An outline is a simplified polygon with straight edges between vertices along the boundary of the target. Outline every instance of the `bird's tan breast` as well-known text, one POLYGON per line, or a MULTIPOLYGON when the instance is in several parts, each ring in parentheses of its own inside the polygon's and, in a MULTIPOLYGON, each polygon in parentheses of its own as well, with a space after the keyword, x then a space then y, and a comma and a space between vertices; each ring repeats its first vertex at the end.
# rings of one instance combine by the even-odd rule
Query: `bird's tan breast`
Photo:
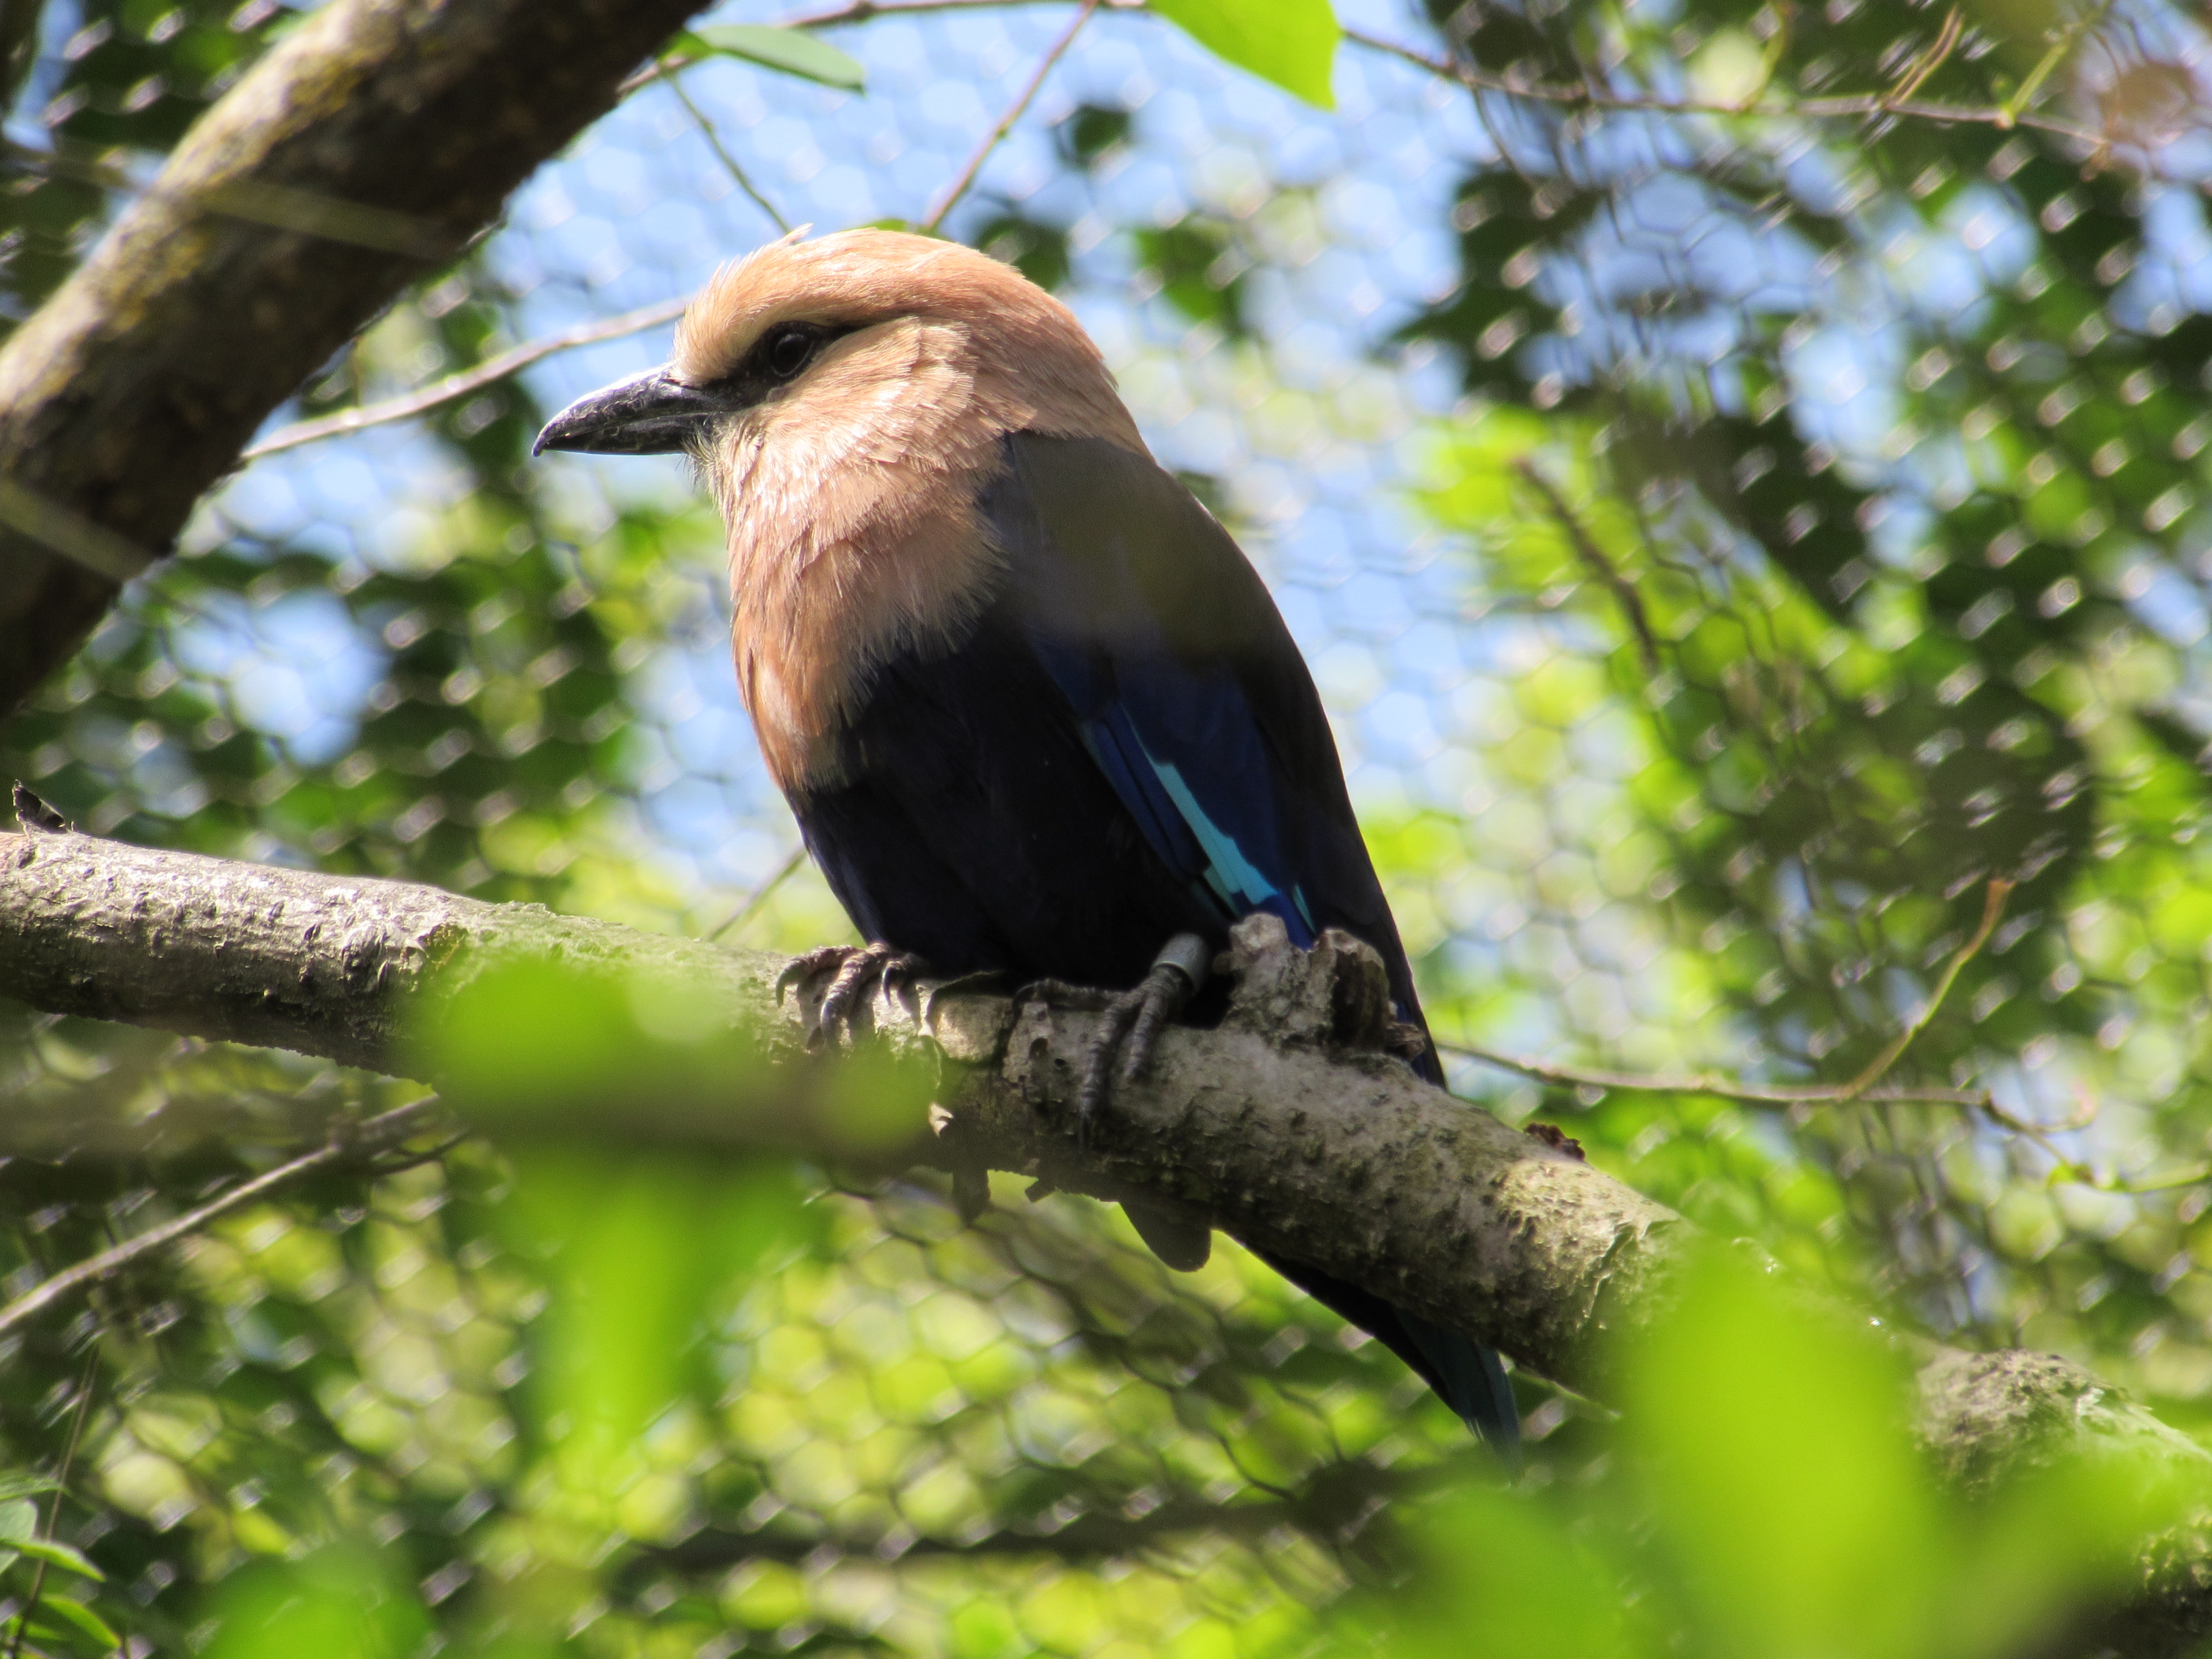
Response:
POLYGON ((975 416, 975 384, 956 337, 919 323, 878 333, 864 349, 831 357, 798 394, 738 431, 708 469, 729 527, 733 642, 739 685, 772 775, 787 793, 835 784, 847 765, 842 737, 865 702, 877 667, 898 653, 951 649, 989 602, 1001 564, 975 505, 979 492, 1001 465, 1001 428, 975 416))

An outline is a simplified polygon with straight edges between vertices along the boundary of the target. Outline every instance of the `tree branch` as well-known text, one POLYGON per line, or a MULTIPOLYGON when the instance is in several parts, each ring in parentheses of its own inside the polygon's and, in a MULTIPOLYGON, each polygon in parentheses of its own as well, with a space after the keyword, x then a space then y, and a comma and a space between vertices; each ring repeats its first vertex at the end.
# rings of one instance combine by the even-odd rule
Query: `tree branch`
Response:
MULTIPOLYGON (((921 1013, 877 997, 862 1026, 894 1060, 934 1068, 933 1127, 917 1159, 959 1170, 983 1163, 1066 1189, 1177 1208, 1256 1247, 1306 1262, 1499 1346, 1529 1370, 1602 1398, 1620 1338, 1665 1320, 1693 1228, 1667 1208, 1424 1082, 1378 1049, 1384 1034, 1358 992, 1377 965, 1367 948, 1333 933, 1312 952, 1293 951, 1259 918, 1238 929, 1236 1000, 1218 1030, 1166 1031, 1148 1078, 1119 1085, 1085 1144, 1074 1133, 1076 1096, 1096 1016, 949 988, 921 1013)), ((808 1039, 823 983, 786 999, 776 988, 787 959, 386 881, 334 877, 127 846, 74 833, 33 830, 0 839, 0 992, 40 1009, 298 1050, 375 1069, 420 1066, 403 1032, 430 1028, 489 975, 532 963, 627 986, 630 1004, 662 1006, 665 985, 784 1079, 787 1114, 829 1073, 808 1039)), ((2067 1447, 2139 1450, 2206 1463, 2203 1450, 2066 1359, 2018 1352, 1975 1356, 1920 1343, 1920 1435, 1954 1483, 1969 1490, 2067 1447)), ((653 1085, 624 1099, 623 1136, 757 1145, 793 1131, 722 1097, 680 1099, 653 1085)), ((2167 1541, 2146 1559, 2142 1630, 2212 1632, 2212 1548, 2167 1541)), ((2179 1651, 2146 1637, 2128 1653, 2179 1651)))
POLYGON ((659 302, 525 343, 410 392, 394 398, 288 425, 240 453, 240 460, 249 462, 309 443, 422 415, 499 382, 546 357, 570 349, 618 338, 676 320, 690 305, 690 295, 659 302))
POLYGON ((240 1182, 187 1212, 137 1234, 103 1252, 54 1273, 0 1310, 0 1337, 7 1334, 75 1292, 113 1276, 134 1262, 208 1226, 223 1215, 319 1171, 356 1164, 415 1134, 434 1102, 409 1103, 350 1128, 350 1133, 336 1134, 324 1145, 240 1182))
POLYGON ((114 599, 120 579, 167 548, 196 499, 230 467, 255 427, 405 285, 459 252, 531 171, 613 103, 622 78, 696 9, 695 0, 335 0, 310 15, 187 133, 158 177, 57 293, 0 348, 0 714, 15 707, 44 675, 68 657, 114 599))

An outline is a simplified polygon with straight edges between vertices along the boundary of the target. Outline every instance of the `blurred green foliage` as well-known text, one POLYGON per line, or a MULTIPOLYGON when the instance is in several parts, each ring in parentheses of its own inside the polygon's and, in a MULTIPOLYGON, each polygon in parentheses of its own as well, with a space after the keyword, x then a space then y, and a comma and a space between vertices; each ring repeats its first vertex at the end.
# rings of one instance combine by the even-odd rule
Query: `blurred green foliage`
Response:
MULTIPOLYGON (((1759 1105, 1717 1091, 1530 1083, 1462 1059, 1455 1084, 1510 1119, 1561 1121, 1609 1172, 1915 1328, 1954 1341, 2064 1350, 2195 1429, 2212 1409, 2206 753, 2211 334, 2191 261, 2202 204, 2160 180, 2158 134, 2195 121, 2183 19, 2157 6, 1902 6, 1437 4, 1427 47, 1557 95, 1486 94, 1448 211, 1458 279, 1396 328, 1399 368, 1452 382, 1424 426, 1408 542, 1445 550, 1449 799, 1375 799, 1367 827, 1440 1034, 1573 1066, 1832 1085, 1854 1076, 1922 1012, 1997 876, 2018 881, 2002 923, 1891 1074, 2061 1127, 2040 1139, 1949 1104, 1759 1105), (2091 124, 2109 143, 1985 121, 1797 119, 1791 100, 1898 92, 2091 124), (1587 89, 1761 105, 1746 115, 1589 107, 1587 89)), ((1003 1180, 974 1227, 928 1177, 880 1182, 756 1147, 672 1155, 623 1126, 621 1099, 757 1084, 742 1057, 684 1047, 683 1001, 653 988, 486 984, 471 1014, 483 1106, 570 1108, 530 1139, 412 1151, 295 1186, 0 1341, 0 1589, 47 1565, 27 1646, 103 1653, 102 1622, 141 1653, 1169 1655, 1190 1659, 1315 1651, 1850 1654, 2022 1652, 2071 1600, 2110 1589, 2116 1548, 2165 1498, 2098 1467, 1964 1503, 1934 1490, 1897 1430, 1893 1363, 1751 1286, 1692 1304, 1612 1415, 1523 1376, 1528 1468, 1510 1490, 1404 1370, 1236 1249, 1170 1278, 1110 1212, 1003 1180)), ((655 855, 646 804, 676 769, 661 665, 715 634, 714 523, 690 498, 601 498, 526 456, 543 409, 514 380, 429 416, 405 464, 379 462, 398 553, 250 532, 220 504, 0 738, 0 765, 100 834, 446 886, 702 935, 744 896, 687 887, 655 855), (284 618, 366 665, 342 743, 270 720, 237 667, 284 618)), ((2 1009, 0 1076, 15 1138, 0 1165, 0 1285, 9 1296, 416 1091, 301 1060, 2 1009)), ((1373 434, 1358 383, 1319 376, 1279 326, 1285 276, 1331 258, 1344 206, 1322 167, 1272 191, 1235 179, 1132 223, 1060 213, 1047 196, 978 199, 968 235, 1067 292, 1101 259, 1252 428, 1373 434)), ((52 291, 161 149, 295 15, 276 5, 56 6, 15 95, 0 272, 10 319, 52 291)), ((483 250, 427 280, 302 392, 312 416, 428 382, 522 337, 520 301, 483 250)), ((1078 106, 1054 130, 1064 173, 1102 191, 1141 155, 1154 113, 1135 97, 1078 106)), ((845 931, 811 872, 743 913, 744 942, 797 949, 845 931)), ((1325 101, 1336 33, 1314 6, 1278 80, 1325 101)), ((1231 480, 1193 478, 1260 550, 1268 524, 1231 480)), ((1376 683, 1316 665, 1348 725, 1376 683)), ((908 1108, 903 1081, 861 1078, 844 1105, 908 1108)))
POLYGON ((2069 1625, 2130 1585, 2137 1540, 2185 1522, 2202 1491, 2169 1466, 2118 1454, 2064 1458, 1971 1498, 1938 1489, 1899 1420, 1911 1384, 1903 1357, 1870 1330, 1854 1331, 1755 1270, 1716 1254, 1698 1267, 1674 1318, 1626 1361, 1620 1474, 1597 1489, 1575 1485, 1513 1492, 1478 1483, 1424 1505, 1411 1595, 1354 1595, 1342 1610, 1345 1650, 1443 1656, 1466 1652, 1471 1632, 1502 1659, 1565 1654, 1601 1659, 1680 1651, 1761 1659, 1901 1659, 2064 1650, 2069 1625))

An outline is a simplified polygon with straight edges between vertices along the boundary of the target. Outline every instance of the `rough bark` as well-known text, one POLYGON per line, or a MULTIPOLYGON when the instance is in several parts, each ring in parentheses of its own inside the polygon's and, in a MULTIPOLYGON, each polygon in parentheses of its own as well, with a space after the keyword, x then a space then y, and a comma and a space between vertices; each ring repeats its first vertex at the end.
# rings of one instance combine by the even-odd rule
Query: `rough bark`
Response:
POLYGON ((0 715, 14 708, 44 675, 67 658, 116 597, 120 581, 167 550, 195 501, 223 474, 260 422, 409 282, 447 262, 497 215, 516 185, 613 103, 622 78, 695 10, 701 0, 334 0, 310 15, 194 126, 145 193, 49 301, 0 349, 0 715))
MULTIPOLYGON (((1220 1030, 1168 1031, 1147 1079, 1118 1087, 1087 1138, 1075 1133, 1076 1081, 1096 1015, 955 992, 918 1012, 878 996, 863 1024, 886 1052, 932 1071, 934 1134, 916 1133, 923 1158, 958 1172, 984 1164, 1109 1199, 1133 1197, 1311 1264, 1450 1323, 1571 1388, 1603 1397, 1618 1338, 1663 1318, 1695 1229, 1661 1205, 1418 1079, 1376 1048, 1371 953, 1340 935, 1311 954, 1292 951, 1264 922, 1239 930, 1237 1000, 1220 1030)), ((822 986, 780 997, 784 958, 556 915, 538 905, 489 905, 410 884, 337 877, 143 849, 69 832, 0 836, 0 993, 40 1009, 296 1050, 374 1069, 422 1068, 408 1041, 489 975, 525 962, 676 988, 775 1071, 822 1070, 807 1042, 822 986)), ((2069 1360, 2022 1352, 1980 1356, 1932 1347, 1923 1352, 1918 1430, 1938 1468, 1966 1494, 2066 1449, 2207 1461, 2201 1449, 2069 1360)), ((2143 1594, 2098 1637, 2128 1654, 2181 1653, 2212 1629, 2212 1548, 2195 1532, 2163 1538, 2143 1559, 2143 1594)), ((738 1112, 719 1129, 711 1109, 645 1092, 623 1133, 759 1139, 758 1115, 738 1112)))

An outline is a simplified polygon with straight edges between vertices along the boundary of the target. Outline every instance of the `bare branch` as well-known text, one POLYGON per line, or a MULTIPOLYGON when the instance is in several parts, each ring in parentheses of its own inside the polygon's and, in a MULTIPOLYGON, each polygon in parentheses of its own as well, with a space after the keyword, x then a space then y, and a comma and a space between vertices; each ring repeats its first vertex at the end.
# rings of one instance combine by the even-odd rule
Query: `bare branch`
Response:
MULTIPOLYGON (((99 1372, 100 1341, 96 1339, 88 1345, 70 1415, 69 1431, 57 1468, 42 1534, 45 1540, 54 1540, 58 1529, 62 1506, 88 1417, 99 1372)), ((42 1598, 51 1561, 44 1556, 38 1557, 22 1607, 11 1628, 6 1659, 17 1659, 25 1634, 42 1598)))
POLYGON ((241 453, 240 461, 249 462, 303 445, 416 416, 468 397, 559 352, 630 335, 680 318, 690 301, 686 296, 660 302, 526 343, 404 396, 288 426, 241 453))
POLYGON ((976 149, 955 181, 950 185, 920 227, 925 233, 934 233, 972 185, 984 162, 1027 110, 1049 72, 1073 44, 1099 5, 1101 0, 1084 0, 1076 15, 1043 56, 1029 82, 976 149))
POLYGON ((730 915, 705 936, 710 941, 718 941, 748 921, 806 860, 806 848, 802 845, 794 848, 782 862, 733 908, 730 915))
POLYGON ((57 1273, 0 1310, 0 1336, 5 1336, 75 1292, 116 1275, 134 1262, 206 1227, 222 1216, 316 1173, 362 1160, 416 1133, 435 1100, 412 1102, 337 1134, 316 1150, 294 1158, 237 1185, 191 1211, 136 1235, 106 1251, 57 1273))
POLYGON ((2105 135, 2069 122, 2004 106, 1958 106, 1891 98, 1886 94, 1759 100, 1744 104, 1638 94, 1604 94, 1587 86, 1557 85, 1491 74, 1356 28, 1346 27, 1343 38, 1362 47, 1401 59, 1479 93, 1489 93, 1568 107, 1607 112, 1761 118, 1870 118, 1888 114, 1941 124, 1987 125, 2004 130, 2022 127, 2049 132, 2102 150, 2111 143, 2105 135))
POLYGON ((669 76, 665 81, 671 93, 688 113, 716 157, 741 191, 768 215, 781 234, 789 234, 793 226, 770 199, 761 191, 723 143, 716 128, 684 88, 679 76, 669 76))
POLYGON ((1662 670, 1659 645, 1639 593, 1599 547, 1560 492, 1533 462, 1524 457, 1515 463, 1516 472, 1544 498, 1547 507, 1564 531, 1581 562, 1613 592, 1636 635, 1646 671, 1656 678, 1662 670))
MULTIPOLYGON (((1116 1087, 1085 1143, 1074 1133, 1083 1057, 1099 1017, 958 989, 905 1005, 878 996, 861 1013, 860 1031, 896 1063, 928 1068, 933 1133, 917 1131, 911 1156, 959 1171, 986 1165, 1040 1177, 1048 1187, 1166 1208, 1370 1290, 1503 1348, 1530 1370, 1602 1398, 1618 1337, 1667 1318, 1675 1273, 1695 1232, 1674 1212, 1425 1083, 1372 1046, 1379 1035, 1340 1029, 1340 1010, 1363 1006, 1334 977, 1361 970, 1356 941, 1307 954, 1240 934, 1235 1001, 1219 1029, 1166 1030, 1149 1076, 1116 1087)), ((70 832, 0 836, 0 992, 38 1008, 293 1048, 370 1067, 395 1068, 403 1028, 431 1029, 481 975, 517 963, 559 963, 567 973, 683 998, 759 1060, 781 1093, 749 1095, 718 1062, 703 1092, 629 1090, 620 1133, 694 1146, 793 1145, 824 1063, 808 1039, 823 984, 787 1000, 775 988, 787 960, 513 905, 490 905, 408 884, 321 875, 125 846, 70 832)), ((2075 1432, 2201 1458, 2195 1447, 2066 1361, 1968 1355, 1917 1346, 1931 1369, 1925 1437, 1981 1472, 2034 1453, 2027 1433, 2061 1420, 2075 1432), (2002 1395, 2003 1407, 1960 1407, 1961 1377, 2002 1395)), ((575 1107, 603 1127, 606 1098, 594 1093, 575 1107)), ((502 1133, 579 1124, 503 1119, 502 1133)))
POLYGON ((802 1561, 824 1552, 873 1559, 1008 1557, 1082 1561, 1129 1558, 1194 1534, 1258 1540, 1286 1526, 1340 1545, 1372 1518, 1381 1504, 1468 1479, 1469 1460, 1409 1469, 1351 1460, 1325 1466, 1288 1495, 1219 1504, 1194 1500, 1170 1501, 1134 1517, 1100 1511, 1084 1513, 1048 1532, 1003 1528, 972 1539, 812 1536, 801 1532, 704 1530, 678 1543, 643 1549, 641 1562, 692 1572, 711 1571, 755 1560, 802 1561))
POLYGON ((2005 878, 1992 878, 1987 883, 1984 913, 1974 933, 1950 958, 1925 1004, 1905 1028, 1892 1039, 1859 1075, 1845 1086, 1841 1099, 1845 1102, 1857 1099, 1881 1080, 1934 1018, 1964 968, 1984 947, 1999 923, 2008 896, 2016 884, 2005 878))
POLYGON ((1542 1082, 1570 1087, 1683 1095, 1705 1095, 1748 1104, 1782 1106, 1835 1104, 1853 1097, 1871 1103, 1928 1103, 1980 1109, 1987 1097, 1985 1091, 1921 1087, 1914 1085, 1883 1085, 1847 1097, 1844 1085, 1792 1085, 1757 1084, 1715 1073, 1644 1073, 1540 1061, 1468 1042, 1439 1041, 1439 1048, 1542 1082))
POLYGON ((2149 1193, 2212 1181, 2212 1165, 2199 1165, 2160 1176, 2135 1180, 2114 1178, 2063 1152, 2051 1137, 2085 1127, 2096 1118, 2094 1101, 2063 1123, 2037 1123, 2003 1108, 1990 1091, 1884 1084, 1881 1081, 1933 1019, 1966 965, 1984 948, 1998 923, 2014 883, 1996 878, 1988 884, 1984 914, 1974 934, 1948 961, 1926 1005, 1856 1078, 1841 1085, 1762 1085, 1712 1073, 1643 1073, 1538 1061, 1466 1042, 1439 1042, 1440 1049, 1540 1081, 1578 1089, 1619 1090, 1667 1094, 1705 1095, 1748 1104, 1792 1107, 1868 1104, 1924 1104, 1958 1107, 1976 1112, 2000 1129, 2033 1140, 2053 1161, 2051 1180, 2116 1193, 2149 1193))
MULTIPOLYGON (((854 0, 853 3, 781 20, 775 26, 786 28, 809 30, 862 23, 880 16, 1004 9, 1042 3, 1046 0, 854 0)), ((620 90, 624 97, 656 80, 669 77, 703 60, 673 52, 630 76, 620 90)), ((1143 10, 1144 0, 1097 0, 1105 9, 1143 10)))

